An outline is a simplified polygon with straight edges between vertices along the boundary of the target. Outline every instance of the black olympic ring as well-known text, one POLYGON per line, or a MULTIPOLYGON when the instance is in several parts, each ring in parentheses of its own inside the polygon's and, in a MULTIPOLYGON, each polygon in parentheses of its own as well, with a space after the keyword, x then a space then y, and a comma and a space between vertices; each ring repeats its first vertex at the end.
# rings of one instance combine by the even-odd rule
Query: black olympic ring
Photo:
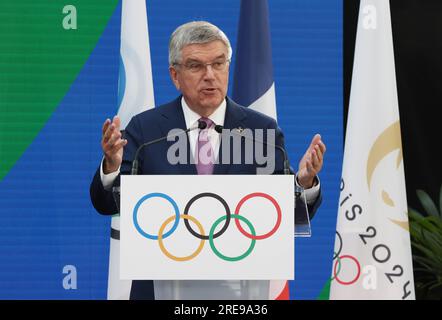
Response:
POLYGON ((333 260, 334 260, 339 257, 340 254, 342 250, 343 246, 342 238, 338 231, 336 231, 336 235, 339 239, 339 249, 338 251, 334 253, 333 260))
MULTIPOLYGON (((184 215, 188 215, 190 207, 193 203, 194 202, 200 198, 205 197, 211 197, 216 199, 219 200, 224 207, 226 211, 226 218, 225 223, 221 230, 213 235, 214 239, 222 235, 227 229, 229 225, 231 217, 231 214, 229 206, 223 198, 216 194, 208 192, 204 192, 206 193, 201 193, 195 196, 191 199, 189 201, 186 206, 184 211, 184 215)), ((188 220, 186 219, 184 222, 186 227, 191 234, 200 239, 209 240, 209 236, 199 234, 192 229, 188 220)))

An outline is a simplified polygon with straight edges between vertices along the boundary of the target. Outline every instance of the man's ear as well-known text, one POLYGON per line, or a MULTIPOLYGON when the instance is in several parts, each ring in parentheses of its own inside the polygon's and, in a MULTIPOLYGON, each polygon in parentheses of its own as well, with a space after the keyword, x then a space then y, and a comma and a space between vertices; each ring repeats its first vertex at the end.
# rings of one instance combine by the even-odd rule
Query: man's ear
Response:
POLYGON ((180 90, 180 87, 178 79, 178 73, 176 69, 172 66, 169 66, 169 70, 170 76, 177 90, 180 90))

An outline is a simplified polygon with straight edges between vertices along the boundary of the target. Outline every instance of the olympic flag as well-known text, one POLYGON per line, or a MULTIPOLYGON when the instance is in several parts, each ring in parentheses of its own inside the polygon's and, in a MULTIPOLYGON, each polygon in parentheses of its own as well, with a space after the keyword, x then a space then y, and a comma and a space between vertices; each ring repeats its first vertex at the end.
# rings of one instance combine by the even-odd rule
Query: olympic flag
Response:
MULTIPOLYGON (((149 108, 154 106, 154 98, 150 56, 150 51, 147 18, 146 5, 145 0, 123 0, 122 3, 120 65, 119 84, 118 88, 119 106, 118 114, 121 120, 121 129, 125 128, 131 117, 149 108)), ((109 272, 108 281, 108 300, 121 299, 126 300, 129 299, 131 287, 131 281, 121 280, 119 276, 119 263, 120 243, 119 238, 114 236, 120 231, 120 217, 117 215, 112 217, 112 230, 110 242, 109 272)))
POLYGON ((360 6, 347 128, 345 146, 334 260, 330 295, 330 299, 415 299, 410 240, 408 225, 407 206, 395 72, 389 1, 381 0, 362 0, 360 6))
POLYGON ((235 280, 294 279, 294 204, 293 200, 294 188, 294 176, 224 176, 220 175, 200 176, 144 175, 142 176, 121 176, 121 250, 120 263, 122 279, 189 280, 235 280))

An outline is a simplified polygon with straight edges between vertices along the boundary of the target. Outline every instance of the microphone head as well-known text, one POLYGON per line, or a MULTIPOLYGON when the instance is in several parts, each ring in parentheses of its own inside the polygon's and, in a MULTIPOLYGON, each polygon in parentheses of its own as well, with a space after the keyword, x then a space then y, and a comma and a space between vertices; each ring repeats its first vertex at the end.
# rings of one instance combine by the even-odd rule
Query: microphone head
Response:
POLYGON ((222 125, 215 125, 215 128, 214 128, 217 133, 222 133, 223 127, 222 125))
POLYGON ((207 127, 207 123, 205 121, 199 120, 198 123, 198 129, 201 129, 202 130, 206 128, 207 127))

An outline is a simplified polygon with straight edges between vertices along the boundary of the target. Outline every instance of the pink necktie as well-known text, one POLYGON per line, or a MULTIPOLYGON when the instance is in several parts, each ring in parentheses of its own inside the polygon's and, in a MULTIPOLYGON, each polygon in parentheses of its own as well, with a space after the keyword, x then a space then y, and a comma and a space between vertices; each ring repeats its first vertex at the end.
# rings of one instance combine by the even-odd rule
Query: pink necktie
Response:
POLYGON ((199 132, 198 139, 195 152, 195 158, 197 171, 199 175, 205 175, 213 173, 214 165, 214 154, 212 146, 210 141, 208 137, 209 129, 214 125, 213 121, 207 118, 203 117, 199 121, 204 121, 207 125, 207 127, 199 132))

